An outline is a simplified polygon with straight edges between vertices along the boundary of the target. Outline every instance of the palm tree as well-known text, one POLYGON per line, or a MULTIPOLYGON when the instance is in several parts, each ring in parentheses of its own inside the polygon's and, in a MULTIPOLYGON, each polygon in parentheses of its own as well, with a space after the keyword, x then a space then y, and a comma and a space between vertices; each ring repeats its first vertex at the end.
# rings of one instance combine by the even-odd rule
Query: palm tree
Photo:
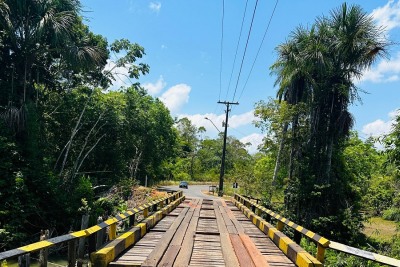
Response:
POLYGON ((78 0, 29 0, 25 1, 4 0, 0 1, 0 18, 1 22, 0 30, 4 33, 2 37, 1 58, 6 65, 2 67, 7 74, 1 77, 0 86, 2 90, 7 90, 4 95, 9 95, 8 109, 17 107, 23 113, 26 102, 33 98, 34 82, 38 83, 41 75, 43 78, 39 81, 45 83, 45 79, 51 80, 49 77, 66 62, 69 64, 87 66, 88 64, 93 66, 105 64, 107 53, 103 49, 89 44, 81 34, 83 25, 79 16, 80 5, 78 0), (9 88, 11 83, 11 93, 9 88))
MULTIPOLYGON (((353 119, 348 109, 355 100, 359 99, 358 90, 353 80, 360 77, 365 69, 369 67, 379 58, 386 54, 388 44, 382 35, 382 30, 374 24, 372 18, 358 6, 348 6, 344 3, 340 8, 333 10, 329 17, 318 18, 316 22, 309 31, 299 26, 292 34, 291 38, 285 44, 278 47, 278 60, 272 67, 273 72, 277 75, 278 99, 283 99, 293 105, 302 105, 306 107, 301 113, 294 114, 290 125, 292 129, 289 171, 289 181, 297 184, 297 202, 294 206, 297 214, 308 224, 314 219, 320 216, 331 216, 337 211, 343 209, 342 204, 335 203, 334 194, 330 194, 328 187, 337 185, 340 174, 332 172, 332 166, 341 166, 340 156, 332 157, 342 153, 343 149, 342 143, 348 135, 353 123, 353 119), (292 178, 294 169, 296 169, 296 179, 292 178)), ((287 131, 288 125, 283 125, 283 131, 287 131)))

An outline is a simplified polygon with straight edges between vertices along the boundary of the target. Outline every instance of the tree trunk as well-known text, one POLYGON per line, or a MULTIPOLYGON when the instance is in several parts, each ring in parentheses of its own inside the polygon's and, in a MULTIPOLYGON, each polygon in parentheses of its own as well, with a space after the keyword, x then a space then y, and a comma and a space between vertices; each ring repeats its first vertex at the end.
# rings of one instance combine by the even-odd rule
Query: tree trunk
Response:
POLYGON ((283 127, 281 140, 277 156, 276 163, 274 169, 274 171, 272 180, 272 184, 274 187, 276 180, 277 176, 280 166, 281 155, 283 150, 284 146, 285 139, 288 127, 288 123, 285 123, 283 127))

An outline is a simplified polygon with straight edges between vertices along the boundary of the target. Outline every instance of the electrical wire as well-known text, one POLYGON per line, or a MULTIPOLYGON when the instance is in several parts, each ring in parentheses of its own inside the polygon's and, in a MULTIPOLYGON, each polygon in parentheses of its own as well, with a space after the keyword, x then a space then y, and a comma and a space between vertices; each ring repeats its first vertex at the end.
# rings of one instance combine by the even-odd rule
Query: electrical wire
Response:
POLYGON ((221 44, 220 48, 221 52, 220 57, 220 87, 218 99, 220 100, 221 93, 222 87, 222 71, 223 53, 223 46, 224 28, 224 0, 222 0, 222 21, 221 26, 222 24, 221 31, 221 44))
POLYGON ((230 91, 230 87, 232 79, 234 68, 235 65, 238 52, 238 50, 241 38, 243 28, 246 12, 247 10, 248 0, 246 2, 246 3, 243 15, 240 32, 237 44, 235 55, 231 72, 230 76, 229 85, 228 83, 228 88, 225 99, 229 98, 228 97, 229 91, 230 91))
POLYGON ((246 53, 248 44, 252 29, 253 21, 254 21, 255 13, 257 8, 258 0, 257 0, 254 9, 253 14, 249 31, 246 43, 245 49, 243 55, 241 64, 237 80, 234 93, 232 102, 233 102, 235 98, 238 85, 238 84, 240 77, 243 65, 244 60, 246 53))
POLYGON ((265 30, 263 38, 261 43, 258 49, 256 56, 254 60, 251 68, 245 83, 241 92, 239 96, 238 100, 238 102, 241 97, 245 88, 246 87, 250 77, 255 64, 258 57, 260 51, 264 42, 266 35, 270 26, 270 24, 274 15, 276 8, 278 4, 279 0, 276 0, 276 2, 273 10, 268 23, 267 26, 266 30, 265 30))

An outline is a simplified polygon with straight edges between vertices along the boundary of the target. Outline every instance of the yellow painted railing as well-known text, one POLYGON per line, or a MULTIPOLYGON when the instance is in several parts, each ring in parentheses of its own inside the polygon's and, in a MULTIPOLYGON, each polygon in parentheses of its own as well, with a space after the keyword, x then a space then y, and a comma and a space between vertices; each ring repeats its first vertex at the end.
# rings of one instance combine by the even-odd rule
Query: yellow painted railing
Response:
POLYGON ((391 266, 400 267, 400 260, 363 250, 359 249, 336 242, 327 239, 307 229, 272 211, 249 199, 238 194, 234 194, 235 203, 245 206, 253 215, 249 215, 248 218, 264 215, 267 221, 271 221, 271 217, 277 220, 276 230, 282 231, 284 227, 289 227, 294 230, 296 243, 300 243, 301 237, 305 237, 317 244, 317 252, 316 259, 322 263, 324 262, 325 254, 325 249, 331 249, 348 254, 391 266))
MULTIPOLYGON (((132 227, 135 223, 135 216, 141 214, 145 219, 149 214, 149 210, 151 207, 153 212, 168 205, 173 202, 183 197, 182 191, 178 191, 166 197, 158 199, 127 211, 89 228, 64 235, 33 243, 14 249, 0 253, 0 262, 6 260, 18 257, 27 257, 31 253, 47 249, 56 245, 64 243, 68 243, 68 266, 72 267, 76 265, 76 259, 77 241, 81 238, 93 238, 95 242, 88 242, 90 243, 103 245, 100 242, 96 242, 100 235, 97 235, 104 229, 109 228, 108 234, 109 240, 114 240, 117 236, 117 223, 127 220, 132 227)), ((93 248, 91 252, 95 251, 98 248, 93 248)))

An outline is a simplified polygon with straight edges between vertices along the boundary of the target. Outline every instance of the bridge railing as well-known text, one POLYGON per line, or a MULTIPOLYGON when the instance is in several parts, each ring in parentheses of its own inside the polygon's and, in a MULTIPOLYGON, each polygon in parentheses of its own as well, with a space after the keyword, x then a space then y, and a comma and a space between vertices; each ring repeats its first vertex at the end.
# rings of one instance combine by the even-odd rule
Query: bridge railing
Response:
POLYGON ((276 228, 281 232, 286 226, 294 230, 294 241, 298 244, 300 244, 301 238, 305 237, 317 244, 317 253, 316 257, 320 262, 324 262, 325 254, 326 249, 330 249, 366 259, 391 266, 400 266, 400 260, 356 248, 343 244, 329 240, 301 226, 262 206, 256 202, 238 194, 234 194, 234 199, 245 206, 259 216, 264 215, 269 222, 273 217, 277 222, 276 228))
POLYGON ((141 215, 144 219, 149 217, 149 210, 155 211, 182 197, 183 196, 182 191, 177 191, 177 192, 170 194, 166 197, 155 200, 135 208, 127 210, 127 211, 89 228, 64 235, 33 243, 14 249, 0 253, 0 261, 11 259, 18 257, 19 265, 29 266, 29 254, 35 252, 42 251, 54 246, 67 243, 68 245, 68 267, 75 267, 77 260, 76 254, 78 241, 80 239, 89 237, 89 254, 103 245, 103 242, 99 242, 105 229, 109 227, 108 234, 108 240, 113 240, 117 238, 117 224, 127 220, 129 226, 133 226, 137 220, 137 216, 141 215), (22 265, 21 262, 25 262, 22 265))

